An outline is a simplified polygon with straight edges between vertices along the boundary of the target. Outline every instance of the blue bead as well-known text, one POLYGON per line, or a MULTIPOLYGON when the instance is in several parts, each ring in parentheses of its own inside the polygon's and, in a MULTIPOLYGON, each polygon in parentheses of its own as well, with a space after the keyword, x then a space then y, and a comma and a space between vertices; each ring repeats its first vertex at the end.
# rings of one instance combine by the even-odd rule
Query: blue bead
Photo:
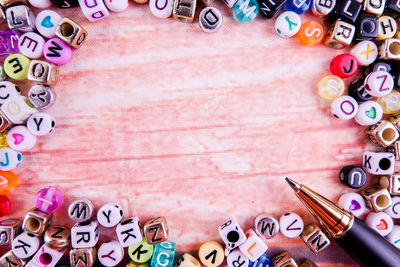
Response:
POLYGON ((165 242, 158 243, 155 245, 153 254, 150 265, 152 267, 172 267, 174 260, 176 247, 176 243, 169 241, 163 241, 165 242))
POLYGON ((248 267, 273 267, 274 265, 271 259, 265 254, 258 259, 256 260, 258 261, 252 262, 250 260, 248 267))
POLYGON ((286 10, 288 11, 292 11, 300 15, 301 14, 305 13, 306 11, 310 9, 311 4, 311 0, 288 0, 285 5, 286 10))
POLYGON ((259 6, 256 0, 238 0, 235 5, 234 7, 233 14, 234 12, 234 17, 238 22, 243 23, 247 23, 252 21, 255 19, 259 12, 259 6))

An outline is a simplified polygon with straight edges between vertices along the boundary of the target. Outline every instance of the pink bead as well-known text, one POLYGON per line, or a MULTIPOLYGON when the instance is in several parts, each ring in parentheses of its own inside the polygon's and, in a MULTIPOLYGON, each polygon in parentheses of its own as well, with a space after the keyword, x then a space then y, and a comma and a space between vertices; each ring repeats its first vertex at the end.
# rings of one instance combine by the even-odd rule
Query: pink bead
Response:
POLYGON ((64 42, 60 39, 56 37, 48 40, 47 41, 44 46, 43 50, 44 56, 48 62, 52 63, 56 65, 63 65, 70 61, 72 55, 72 51, 70 47, 64 42))
POLYGON ((8 196, 4 195, 0 195, 0 217, 5 215, 8 214, 11 208, 11 202, 8 196))
POLYGON ((60 207, 63 201, 63 195, 61 191, 57 188, 53 186, 49 186, 42 189, 38 191, 35 197, 35 206, 40 210, 47 213, 50 213, 54 211, 59 207, 60 207))

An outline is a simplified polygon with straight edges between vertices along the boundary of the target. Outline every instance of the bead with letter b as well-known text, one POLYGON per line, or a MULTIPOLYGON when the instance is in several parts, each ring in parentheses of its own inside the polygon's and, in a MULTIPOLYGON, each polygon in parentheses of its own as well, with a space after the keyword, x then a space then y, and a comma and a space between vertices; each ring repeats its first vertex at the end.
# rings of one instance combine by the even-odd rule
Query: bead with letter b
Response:
POLYGON ((78 48, 82 46, 86 39, 87 35, 87 31, 81 26, 72 20, 66 17, 64 17, 59 23, 56 29, 55 33, 58 37, 69 45, 74 48, 78 48))
POLYGON ((11 247, 12 242, 17 235, 19 234, 19 230, 21 225, 21 221, 17 219, 8 219, 0 222, 0 246, 4 246, 11 247))
POLYGON ((166 241, 168 238, 168 227, 167 222, 165 217, 159 217, 154 219, 153 219, 146 222, 143 227, 144 234, 148 243, 150 244, 154 244, 166 241))
POLYGON ((221 238, 225 244, 227 248, 231 250, 237 247, 246 241, 246 236, 236 219, 232 218, 231 218, 229 219, 219 226, 218 230, 221 238))
POLYGON ((199 17, 199 24, 201 29, 205 32, 214 32, 218 30, 221 26, 223 22, 223 18, 221 13, 217 8, 213 7, 206 7, 200 12, 199 17))
POLYGON ((372 174, 379 175, 390 175, 394 173, 395 163, 395 158, 393 154, 388 152, 364 152, 363 155, 363 169, 372 174))
POLYGON ((392 200, 390 195, 387 189, 383 188, 378 185, 372 185, 362 190, 360 193, 366 201, 367 204, 370 209, 375 212, 379 212, 384 210, 392 205, 392 200))
POLYGON ((300 15, 301 14, 305 13, 311 6, 311 0, 288 0, 285 5, 285 9, 289 11, 292 11, 300 15))
POLYGON ((117 266, 122 260, 124 256, 124 250, 123 248, 118 241, 109 241, 100 245, 100 246, 97 253, 98 259, 101 264, 108 267, 117 266))
POLYGON ((302 232, 303 231, 304 225, 303 221, 300 216, 293 212, 290 212, 283 214, 279 219, 280 230, 283 235, 290 238, 294 238, 299 236, 302 232))
POLYGON ((83 222, 88 220, 91 219, 94 213, 94 206, 90 200, 88 199, 78 199, 73 202, 69 205, 68 212, 69 218, 76 222, 83 222))
POLYGON ((23 232, 14 239, 12 243, 12 250, 16 257, 17 257, 21 259, 25 259, 30 257, 34 255, 39 248, 40 246, 40 239, 39 237, 32 234, 31 233, 23 232))
POLYGON ((22 226, 22 228, 25 232, 40 236, 43 234, 49 225, 52 219, 52 214, 41 211, 37 208, 33 208, 29 210, 25 216, 22 226))
POLYGON ((116 230, 117 236, 120 243, 122 247, 128 247, 136 244, 141 242, 142 241, 142 237, 141 230, 139 225, 139 221, 138 217, 133 217, 124 220, 117 225, 116 230))
POLYGON ((330 14, 333 10, 334 9, 336 4, 336 0, 324 1, 317 1, 313 0, 311 6, 312 13, 317 16, 326 16, 330 14))
POLYGON ((71 229, 71 244, 73 248, 88 248, 93 247, 97 244, 99 237, 99 230, 98 223, 95 221, 85 221, 75 224, 71 229))
POLYGON ((354 216, 358 217, 364 214, 366 207, 365 202, 363 198, 360 194, 352 192, 351 192, 341 195, 338 201, 338 205, 345 210, 354 214, 354 216))
POLYGON ((307 225, 304 229, 301 235, 302 240, 304 241, 306 245, 310 248, 312 252, 316 254, 322 251, 327 248, 330 244, 330 240, 329 239, 321 230, 316 224, 312 223, 312 224, 307 225))
POLYGON ((42 136, 47 135, 52 132, 55 126, 55 121, 53 117, 50 114, 38 112, 30 116, 27 121, 27 127, 31 134, 35 135, 36 136, 42 136))
POLYGON ((358 111, 358 104, 355 99, 349 96, 341 96, 334 100, 331 104, 331 112, 334 117, 344 120, 348 120, 351 119, 356 116, 356 115, 358 111))

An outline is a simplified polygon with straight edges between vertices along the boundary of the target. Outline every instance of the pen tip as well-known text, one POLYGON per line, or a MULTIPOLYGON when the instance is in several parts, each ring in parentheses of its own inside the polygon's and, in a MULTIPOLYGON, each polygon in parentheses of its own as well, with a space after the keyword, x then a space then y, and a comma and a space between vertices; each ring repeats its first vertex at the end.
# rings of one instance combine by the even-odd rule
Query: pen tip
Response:
POLYGON ((299 184, 293 180, 287 177, 285 179, 290 186, 291 186, 294 191, 299 191, 301 188, 300 184, 299 184))

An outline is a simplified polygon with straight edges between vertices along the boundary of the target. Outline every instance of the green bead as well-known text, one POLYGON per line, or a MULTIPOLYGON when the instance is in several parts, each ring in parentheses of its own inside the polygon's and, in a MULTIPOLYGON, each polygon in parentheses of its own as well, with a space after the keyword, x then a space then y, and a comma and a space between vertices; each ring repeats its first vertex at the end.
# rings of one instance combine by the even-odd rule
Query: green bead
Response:
POLYGON ((3 67, 5 72, 7 76, 15 80, 25 80, 27 77, 28 68, 29 68, 30 59, 25 56, 21 54, 11 54, 5 59, 3 67))
POLYGON ((247 23, 252 21, 255 19, 259 12, 259 6, 256 0, 238 0, 235 5, 233 10, 234 16, 234 17, 238 22, 243 23, 247 23))
POLYGON ((141 242, 137 244, 128 247, 128 254, 131 260, 135 263, 145 263, 150 260, 153 254, 154 246, 150 244, 149 245, 144 237, 141 242))
POLYGON ((174 260, 176 245, 174 242, 168 241, 163 241, 165 242, 157 243, 155 246, 154 252, 153 256, 151 260, 151 267, 172 267, 174 260))

